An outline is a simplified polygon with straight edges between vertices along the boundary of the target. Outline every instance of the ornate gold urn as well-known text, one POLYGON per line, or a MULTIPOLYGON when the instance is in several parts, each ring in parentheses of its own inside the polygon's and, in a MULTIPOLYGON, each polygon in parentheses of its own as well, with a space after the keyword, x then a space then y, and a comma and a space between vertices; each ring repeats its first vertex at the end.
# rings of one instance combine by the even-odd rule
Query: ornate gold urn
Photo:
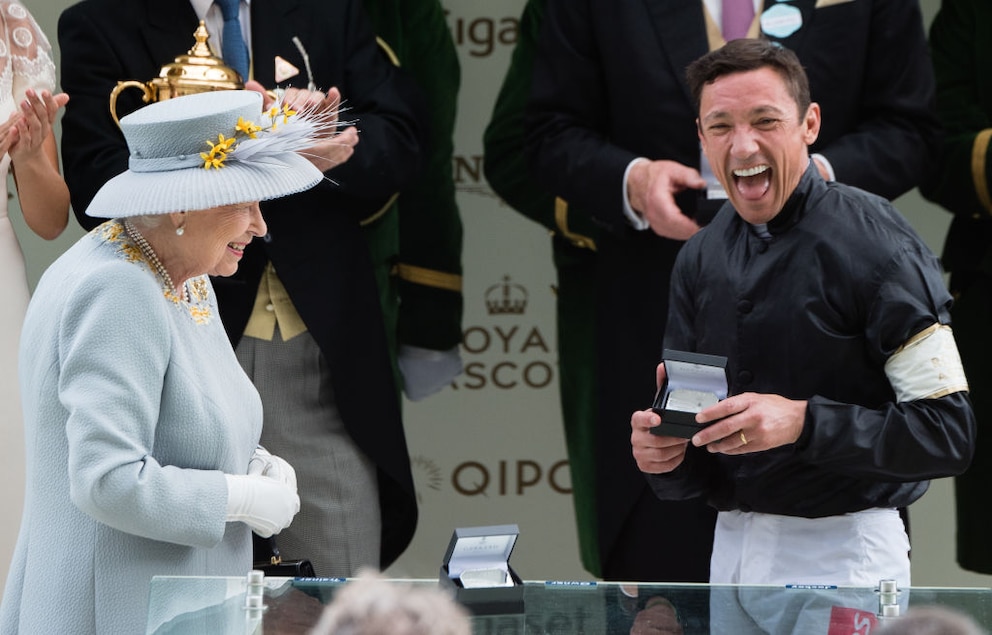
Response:
POLYGON ((109 105, 113 120, 120 125, 116 110, 116 102, 119 94, 126 88, 136 88, 142 91, 144 103, 163 100, 184 95, 216 90, 244 89, 244 83, 241 75, 211 53, 207 42, 209 34, 202 20, 194 33, 195 43, 188 53, 175 58, 174 62, 165 65, 161 68, 159 76, 147 82, 133 80, 119 81, 111 93, 109 105))

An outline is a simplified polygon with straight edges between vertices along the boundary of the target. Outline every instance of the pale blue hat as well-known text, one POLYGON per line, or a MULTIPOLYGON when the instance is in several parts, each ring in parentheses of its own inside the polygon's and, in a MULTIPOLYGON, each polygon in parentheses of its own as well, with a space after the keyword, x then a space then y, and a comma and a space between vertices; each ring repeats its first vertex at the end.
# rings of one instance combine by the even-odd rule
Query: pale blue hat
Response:
POLYGON ((277 198, 309 189, 324 179, 322 173, 298 152, 314 144, 318 133, 329 125, 328 118, 310 113, 294 113, 278 106, 267 113, 262 113, 262 96, 258 92, 243 90, 222 90, 194 94, 152 103, 122 118, 120 124, 130 152, 129 168, 102 186, 85 211, 88 216, 106 218, 200 210, 226 205, 277 198))

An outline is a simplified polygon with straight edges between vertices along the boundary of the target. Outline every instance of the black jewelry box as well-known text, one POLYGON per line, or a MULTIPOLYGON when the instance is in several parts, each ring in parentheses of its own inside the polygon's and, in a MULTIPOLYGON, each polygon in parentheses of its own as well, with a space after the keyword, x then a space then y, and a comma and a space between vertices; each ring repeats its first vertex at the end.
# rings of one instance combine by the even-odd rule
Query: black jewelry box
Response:
POLYGON ((662 354, 667 378, 655 396, 652 410, 661 416, 661 424, 650 430, 655 435, 690 438, 707 424, 697 424, 694 417, 699 411, 726 398, 728 390, 726 371, 727 357, 720 356, 665 349, 662 354))
POLYGON ((524 586, 521 579, 509 564, 509 559, 520 531, 516 524, 460 528, 455 528, 440 568, 439 583, 442 588, 452 589, 457 600, 474 614, 483 615, 524 613, 524 586))

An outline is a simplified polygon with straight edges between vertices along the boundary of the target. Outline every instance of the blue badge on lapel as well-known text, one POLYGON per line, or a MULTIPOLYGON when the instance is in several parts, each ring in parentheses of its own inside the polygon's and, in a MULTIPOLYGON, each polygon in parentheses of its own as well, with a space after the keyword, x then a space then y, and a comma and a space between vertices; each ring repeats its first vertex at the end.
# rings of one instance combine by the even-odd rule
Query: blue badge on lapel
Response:
POLYGON ((780 3, 777 3, 763 12, 760 18, 761 31, 770 37, 785 38, 796 32, 803 25, 802 13, 797 7, 780 3))

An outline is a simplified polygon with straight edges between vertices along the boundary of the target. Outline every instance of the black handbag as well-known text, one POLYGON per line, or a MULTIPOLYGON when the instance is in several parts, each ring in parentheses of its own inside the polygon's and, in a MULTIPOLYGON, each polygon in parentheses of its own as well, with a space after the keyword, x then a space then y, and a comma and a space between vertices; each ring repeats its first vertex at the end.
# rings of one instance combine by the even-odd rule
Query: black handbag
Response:
POLYGON ((286 560, 282 559, 278 546, 274 537, 262 538, 253 533, 254 560, 253 569, 262 571, 267 576, 302 578, 311 578, 316 577, 312 564, 308 559, 302 559, 286 560))

